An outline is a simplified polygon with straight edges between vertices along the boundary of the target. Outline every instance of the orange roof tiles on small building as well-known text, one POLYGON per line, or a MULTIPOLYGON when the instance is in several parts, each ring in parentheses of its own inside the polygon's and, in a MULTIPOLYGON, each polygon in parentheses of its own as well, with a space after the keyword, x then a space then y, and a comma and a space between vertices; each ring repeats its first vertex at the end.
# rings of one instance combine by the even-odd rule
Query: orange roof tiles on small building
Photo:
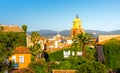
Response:
POLYGON ((49 53, 58 51, 62 50, 67 49, 72 45, 67 45, 61 48, 56 48, 48 49, 45 51, 49 53))
POLYGON ((40 40, 46 40, 48 39, 44 37, 40 37, 40 40))
POLYGON ((22 54, 27 53, 31 53, 31 52, 28 48, 21 46, 18 47, 17 46, 14 52, 16 54, 17 53, 18 55, 18 53, 22 54))
POLYGON ((14 25, 0 25, 0 27, 4 28, 3 29, 3 32, 25 32, 21 29, 23 28, 18 27, 20 26, 14 25))

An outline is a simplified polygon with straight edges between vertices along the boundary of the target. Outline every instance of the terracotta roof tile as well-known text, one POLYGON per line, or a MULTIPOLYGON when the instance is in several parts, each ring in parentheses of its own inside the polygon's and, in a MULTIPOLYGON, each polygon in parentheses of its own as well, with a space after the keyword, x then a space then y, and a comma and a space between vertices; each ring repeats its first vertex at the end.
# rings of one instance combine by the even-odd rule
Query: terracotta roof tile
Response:
POLYGON ((46 52, 51 53, 49 52, 54 52, 66 49, 67 49, 72 45, 67 45, 61 48, 52 48, 52 51, 49 50, 51 49, 47 49, 46 52))
POLYGON ((18 48, 17 46, 14 52, 15 53, 31 53, 31 52, 27 47, 19 46, 18 48))

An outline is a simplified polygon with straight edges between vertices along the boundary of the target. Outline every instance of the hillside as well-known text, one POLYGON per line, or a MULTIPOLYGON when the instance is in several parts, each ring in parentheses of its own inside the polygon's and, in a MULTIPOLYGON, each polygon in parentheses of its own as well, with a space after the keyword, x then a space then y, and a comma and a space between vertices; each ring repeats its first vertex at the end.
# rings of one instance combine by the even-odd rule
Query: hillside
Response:
MULTIPOLYGON (((93 30, 85 30, 85 32, 90 33, 95 33, 97 35, 118 35, 119 34, 120 36, 120 30, 108 31, 110 32, 105 31, 93 30)), ((54 36, 58 34, 58 31, 50 30, 41 30, 36 32, 39 32, 42 36, 46 37, 50 37, 54 36)), ((64 36, 70 36, 70 30, 62 30, 64 31, 60 31, 59 33, 64 36)), ((27 33, 30 34, 30 32, 27 33)))

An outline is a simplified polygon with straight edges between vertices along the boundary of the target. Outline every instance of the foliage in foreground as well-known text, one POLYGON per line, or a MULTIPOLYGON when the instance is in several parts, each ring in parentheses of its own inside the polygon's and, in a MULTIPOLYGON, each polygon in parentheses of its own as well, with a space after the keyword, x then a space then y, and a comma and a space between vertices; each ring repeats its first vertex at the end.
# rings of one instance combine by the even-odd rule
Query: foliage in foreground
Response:
MULTIPOLYGON (((82 50, 80 49, 82 48, 78 48, 74 46, 73 47, 63 50, 58 51, 51 53, 47 54, 49 55, 49 60, 52 61, 64 61, 65 57, 64 59, 63 51, 70 51, 71 55, 70 53, 70 57, 77 57, 77 52, 82 50), (72 52, 75 52, 75 56, 72 56, 72 52)), ((96 50, 93 48, 91 48, 87 46, 85 46, 85 51, 86 53, 85 58, 89 60, 94 61, 96 60, 95 56, 96 50)), ((79 55, 78 57, 80 57, 79 55)))
POLYGON ((105 65, 100 62, 92 61, 86 59, 81 57, 76 58, 74 57, 70 57, 72 58, 64 59, 66 60, 59 62, 55 61, 51 61, 50 63, 49 70, 50 73, 52 70, 52 69, 65 70, 78 70, 78 73, 107 73, 107 69, 105 65))
POLYGON ((77 44, 77 46, 81 47, 82 51, 82 55, 84 58, 86 53, 85 50, 85 46, 91 44, 93 42, 91 41, 92 37, 91 34, 85 33, 81 33, 77 35, 73 40, 73 44, 77 44))
MULTIPOLYGON (((0 65, 6 65, 4 64, 5 60, 9 58, 9 56, 11 56, 13 52, 12 51, 16 48, 14 47, 22 46, 26 46, 26 34, 24 33, 10 32, 5 32, 7 33, 3 32, 0 32, 0 65)), ((6 66, 2 66, 1 68, 0 66, 0 71, 4 70, 6 66)))
POLYGON ((22 68, 24 69, 17 70, 13 73, 35 73, 32 69, 28 68, 22 68))
POLYGON ((103 51, 104 49, 105 60, 106 58, 105 63, 105 64, 108 68, 113 69, 119 69, 119 71, 120 71, 119 67, 120 69, 120 40, 114 39, 113 39, 111 40, 106 43, 105 43, 104 47, 103 51))
POLYGON ((46 73, 46 68, 47 66, 45 61, 41 59, 42 60, 40 60, 30 63, 28 67, 34 70, 35 72, 36 73, 46 73))
POLYGON ((92 61, 88 61, 88 62, 81 64, 78 70, 78 73, 108 73, 106 66, 100 62, 92 61))
POLYGON ((49 57, 48 57, 50 61, 63 61, 64 59, 63 54, 63 50, 62 50, 60 51, 59 51, 51 53, 48 54, 49 57))

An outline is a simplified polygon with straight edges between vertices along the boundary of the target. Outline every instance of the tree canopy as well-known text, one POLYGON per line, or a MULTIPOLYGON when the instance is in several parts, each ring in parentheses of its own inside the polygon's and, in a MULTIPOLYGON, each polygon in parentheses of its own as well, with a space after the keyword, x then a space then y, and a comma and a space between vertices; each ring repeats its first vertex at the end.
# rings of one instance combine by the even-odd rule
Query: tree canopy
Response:
POLYGON ((74 44, 73 42, 74 46, 76 43, 78 47, 79 45, 82 49, 82 54, 84 58, 85 54, 85 45, 87 45, 91 43, 91 40, 92 36, 90 34, 86 33, 81 33, 77 35, 73 40, 74 44))
POLYGON ((31 34, 31 38, 30 38, 33 44, 33 46, 30 46, 30 50, 32 51, 32 55, 35 57, 36 57, 37 60, 38 55, 39 57, 42 52, 40 43, 38 43, 38 42, 40 38, 40 34, 37 32, 32 32, 31 34))
POLYGON ((11 55, 13 49, 18 46, 26 46, 26 34, 22 33, 9 32, 3 33, 5 32, 1 32, 0 35, 0 55, 1 53, 0 58, 0 62, 2 62, 6 57, 11 55))
POLYGON ((7 66, 9 68, 13 67, 11 66, 10 62, 9 64, 6 62, 9 57, 13 54, 13 50, 18 46, 26 46, 26 34, 24 33, 8 32, 0 32, 0 72, 4 71, 5 69, 6 71, 7 66), (10 65, 11 67, 9 67, 10 65))
POLYGON ((26 34, 27 32, 27 27, 24 23, 22 26, 22 30, 23 29, 26 34))
POLYGON ((85 63, 84 63, 81 65, 80 66, 78 70, 78 73, 108 73, 106 66, 100 62, 93 61, 89 61, 85 63))
POLYGON ((115 69, 120 68, 120 40, 115 39, 111 39, 111 40, 107 42, 103 45, 103 49, 105 57, 105 64, 108 68, 113 69, 115 69))

